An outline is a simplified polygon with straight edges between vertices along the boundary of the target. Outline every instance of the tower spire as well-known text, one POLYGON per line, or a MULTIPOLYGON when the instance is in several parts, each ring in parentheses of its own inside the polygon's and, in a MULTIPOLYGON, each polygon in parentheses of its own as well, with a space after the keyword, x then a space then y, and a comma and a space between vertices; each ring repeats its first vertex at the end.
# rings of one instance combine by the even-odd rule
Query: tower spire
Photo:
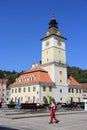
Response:
POLYGON ((41 40, 52 35, 55 35, 62 38, 66 40, 65 36, 64 38, 60 31, 58 27, 58 24, 55 17, 54 18, 54 13, 52 13, 52 15, 51 19, 49 23, 48 30, 45 37, 41 39, 41 40))
POLYGON ((57 29, 58 29, 58 25, 57 27, 58 23, 57 24, 56 20, 54 16, 54 13, 52 13, 52 17, 49 23, 49 29, 53 27, 57 29))

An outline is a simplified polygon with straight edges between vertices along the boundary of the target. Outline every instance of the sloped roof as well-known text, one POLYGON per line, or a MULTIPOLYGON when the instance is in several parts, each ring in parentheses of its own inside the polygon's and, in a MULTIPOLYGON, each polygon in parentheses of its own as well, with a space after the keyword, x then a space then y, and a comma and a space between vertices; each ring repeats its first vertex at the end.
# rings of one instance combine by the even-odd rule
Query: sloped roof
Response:
POLYGON ((42 67, 36 66, 38 67, 35 67, 25 72, 18 77, 14 83, 9 86, 13 86, 22 85, 24 84, 35 83, 41 82, 48 83, 52 83, 53 84, 54 83, 51 79, 48 73, 48 72, 41 68, 42 67), (24 82, 23 80, 24 78, 24 82))
POLYGON ((6 79, 0 79, 0 83, 7 83, 8 80, 6 79))
POLYGON ((70 85, 75 86, 82 87, 82 85, 78 82, 71 76, 69 76, 70 85))
POLYGON ((87 83, 81 83, 83 90, 83 92, 87 92, 87 83))

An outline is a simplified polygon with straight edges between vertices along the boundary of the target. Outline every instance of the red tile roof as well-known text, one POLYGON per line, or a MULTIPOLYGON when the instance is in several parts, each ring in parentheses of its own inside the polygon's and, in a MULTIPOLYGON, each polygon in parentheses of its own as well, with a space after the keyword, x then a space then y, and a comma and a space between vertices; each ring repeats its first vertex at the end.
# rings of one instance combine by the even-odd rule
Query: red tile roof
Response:
POLYGON ((51 79, 47 71, 46 71, 38 66, 36 67, 35 67, 31 69, 30 70, 25 72, 18 77, 16 81, 12 84, 11 83, 11 87, 13 84, 13 86, 25 84, 34 83, 41 82, 50 83, 54 83, 51 79), (21 80, 25 79, 25 81, 24 82, 21 80), (20 80, 20 82, 17 82, 17 80, 20 80), (26 81, 26 79, 27 79, 27 80, 26 81))
POLYGON ((87 92, 87 83, 81 83, 83 90, 83 92, 87 92))
POLYGON ((75 86, 81 86, 79 87, 83 86, 78 82, 71 76, 69 76, 70 85, 75 86))

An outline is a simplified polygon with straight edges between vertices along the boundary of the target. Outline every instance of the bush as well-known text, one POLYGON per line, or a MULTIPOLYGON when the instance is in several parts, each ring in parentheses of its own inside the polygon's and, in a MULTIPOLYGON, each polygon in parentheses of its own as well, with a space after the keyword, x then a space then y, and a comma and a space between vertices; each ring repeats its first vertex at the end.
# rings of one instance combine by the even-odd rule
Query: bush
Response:
POLYGON ((9 103, 8 105, 7 103, 8 108, 14 108, 16 105, 16 103, 11 100, 9 103))

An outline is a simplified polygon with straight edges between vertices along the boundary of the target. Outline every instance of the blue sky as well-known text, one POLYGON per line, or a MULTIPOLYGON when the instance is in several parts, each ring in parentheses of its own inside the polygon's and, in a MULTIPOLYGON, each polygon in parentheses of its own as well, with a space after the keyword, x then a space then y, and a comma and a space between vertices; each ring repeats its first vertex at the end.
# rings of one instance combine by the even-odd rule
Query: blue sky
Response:
POLYGON ((54 15, 58 23, 58 25, 59 29, 63 36, 67 38, 66 45, 66 56, 67 64, 70 66, 74 66, 79 67, 82 69, 87 69, 87 57, 86 59, 87 53, 87 0, 0 0, 0 70, 14 71, 13 70, 20 72, 23 71, 30 69, 33 63, 37 63, 38 64, 41 58, 41 43, 40 39, 44 37, 48 29, 48 24, 50 20, 52 18, 52 14, 54 11, 54 15))

